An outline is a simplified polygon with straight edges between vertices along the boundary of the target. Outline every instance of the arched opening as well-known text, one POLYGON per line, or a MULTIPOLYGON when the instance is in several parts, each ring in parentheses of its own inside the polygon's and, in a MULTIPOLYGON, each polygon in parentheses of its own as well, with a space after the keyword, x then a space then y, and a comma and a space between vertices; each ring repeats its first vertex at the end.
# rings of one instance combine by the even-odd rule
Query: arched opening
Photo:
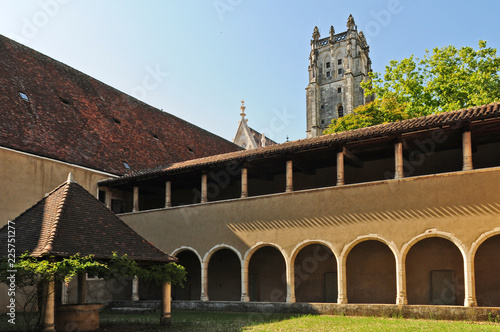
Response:
POLYGON ((229 249, 220 249, 211 256, 208 266, 207 280, 208 284, 208 297, 210 301, 240 301, 241 297, 241 265, 240 260, 235 252, 229 249))
POLYGON ((248 271, 249 293, 250 301, 279 302, 284 302, 286 299, 286 264, 282 253, 276 248, 270 246, 266 246, 258 249, 250 258, 248 271))
POLYGON ((186 279, 184 283, 184 287, 176 285, 172 286, 172 300, 200 300, 201 288, 201 263, 197 255, 193 252, 189 250, 185 250, 176 255, 179 260, 179 264, 183 266, 187 272, 186 279))
POLYGON ((477 250, 474 260, 476 298, 478 306, 500 306, 500 235, 496 235, 488 239, 481 244, 477 250))
POLYGON ((382 242, 375 240, 367 240, 356 245, 349 253, 347 258, 346 267, 347 296, 349 303, 375 303, 394 304, 396 301, 396 264, 394 254, 387 245, 382 242))
POLYGON ((406 256, 406 274, 407 296, 408 304, 435 305, 463 305, 464 301, 464 282, 463 259, 460 251, 455 244, 446 239, 438 237, 424 239, 418 242, 411 247, 406 256))
POLYGON ((296 302, 322 302, 333 303, 337 302, 338 291, 337 286, 337 261, 332 251, 326 246, 319 244, 311 244, 300 250, 296 257, 294 264, 295 292, 296 302))

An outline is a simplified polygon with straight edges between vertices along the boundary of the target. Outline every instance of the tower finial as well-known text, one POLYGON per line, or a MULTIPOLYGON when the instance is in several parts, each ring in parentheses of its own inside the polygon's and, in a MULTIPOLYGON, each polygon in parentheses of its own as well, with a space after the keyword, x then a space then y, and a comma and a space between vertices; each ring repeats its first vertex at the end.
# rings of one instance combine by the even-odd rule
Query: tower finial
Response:
POLYGON ((350 14, 347 21, 347 26, 348 30, 355 30, 355 22, 353 17, 352 14, 350 14))
POLYGON ((68 175, 67 181, 66 181, 68 184, 72 182, 74 182, 74 180, 72 172, 71 171, 68 175))
POLYGON ((244 118, 246 114, 245 113, 246 106, 244 105, 244 101, 242 98, 241 103, 240 109, 241 111, 240 115, 243 117, 241 118, 244 118))
POLYGON ((333 39, 334 34, 335 36, 335 30, 332 24, 329 31, 330 35, 330 39, 334 40, 333 39))
POLYGON ((313 31, 313 35, 312 36, 313 40, 318 40, 320 36, 320 34, 319 30, 317 26, 315 26, 313 31))

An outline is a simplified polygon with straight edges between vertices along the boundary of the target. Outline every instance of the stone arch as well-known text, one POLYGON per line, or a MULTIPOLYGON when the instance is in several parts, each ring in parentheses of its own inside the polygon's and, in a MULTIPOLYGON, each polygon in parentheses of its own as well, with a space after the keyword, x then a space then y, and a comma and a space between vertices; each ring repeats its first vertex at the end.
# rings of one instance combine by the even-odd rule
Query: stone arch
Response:
POLYGON ((172 256, 178 257, 180 265, 184 266, 187 273, 184 287, 176 286, 177 285, 172 286, 172 299, 177 300, 200 300, 201 294, 201 281, 202 259, 198 252, 192 247, 183 246, 178 248, 172 252, 172 256))
POLYGON ((204 255, 203 268, 205 269, 206 283, 205 287, 208 297, 212 301, 239 301, 241 298, 241 265, 242 261, 240 252, 232 246, 224 244, 220 244, 215 246, 208 252, 204 255))
POLYGON ((406 285, 406 291, 408 304, 461 305, 464 303, 465 296, 465 277, 464 268, 468 260, 466 249, 464 244, 451 233, 430 229, 421 234, 417 235, 404 245, 401 250, 402 268, 406 285))
POLYGON ((337 262, 337 255, 332 248, 332 246, 329 242, 322 240, 305 240, 298 244, 293 250, 290 260, 291 276, 293 276, 293 281, 292 285, 294 289, 295 302, 328 302, 330 303, 337 302, 338 291, 337 262))
POLYGON ((243 262, 244 266, 243 270, 248 284, 247 292, 250 301, 283 302, 286 300, 287 292, 287 273, 289 269, 287 254, 278 244, 259 242, 247 251, 243 262))
POLYGON ((494 230, 484 233, 473 243, 469 252, 471 257, 472 267, 475 282, 472 286, 474 287, 478 306, 500 306, 500 277, 500 264, 498 264, 500 257, 500 227, 494 228, 494 230))
POLYGON ((182 246, 172 251, 171 255, 175 257, 180 253, 188 250, 194 253, 198 258, 201 265, 203 262, 203 260, 201 256, 198 252, 197 250, 192 247, 188 246, 182 246))
POLYGON ((392 304, 396 302, 397 292, 397 281, 398 251, 394 243, 388 241, 376 234, 369 234, 371 235, 360 236, 344 247, 341 256, 343 267, 345 267, 345 278, 346 282, 345 291, 350 303, 379 303, 392 304))

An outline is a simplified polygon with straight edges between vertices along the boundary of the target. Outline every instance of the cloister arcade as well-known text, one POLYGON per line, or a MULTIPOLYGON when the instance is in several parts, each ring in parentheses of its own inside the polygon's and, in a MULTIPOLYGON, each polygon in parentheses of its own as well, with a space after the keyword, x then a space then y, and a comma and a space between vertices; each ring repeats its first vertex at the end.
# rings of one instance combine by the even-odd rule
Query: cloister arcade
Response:
POLYGON ((297 245, 293 252, 287 253, 276 244, 260 242, 243 254, 229 245, 219 245, 213 248, 200 260, 201 255, 192 248, 180 248, 173 253, 185 267, 190 277, 186 287, 173 287, 173 300, 288 302, 409 304, 420 305, 459 305, 500 306, 500 267, 496 263, 500 257, 500 228, 482 235, 471 248, 465 248, 458 239, 449 234, 433 230, 413 238, 400 248, 396 248, 391 242, 373 235, 363 236, 344 246, 343 252, 335 252, 326 240, 307 240, 297 245))

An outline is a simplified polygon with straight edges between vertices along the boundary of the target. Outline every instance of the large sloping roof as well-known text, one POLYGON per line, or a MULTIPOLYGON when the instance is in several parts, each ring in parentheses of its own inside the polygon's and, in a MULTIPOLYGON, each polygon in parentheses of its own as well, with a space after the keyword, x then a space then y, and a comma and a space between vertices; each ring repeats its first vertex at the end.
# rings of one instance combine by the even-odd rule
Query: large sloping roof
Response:
POLYGON ((149 168, 165 164, 239 150, 235 144, 176 117, 146 104, 60 62, 0 35, 0 146, 6 147, 119 175, 135 170, 149 168), (20 92, 26 95, 28 100, 23 99, 20 92), (130 165, 129 170, 124 163, 130 165))
MULTIPOLYGON (((91 254, 100 259, 109 258, 113 252, 117 252, 119 256, 126 254, 133 260, 145 262, 167 262, 176 261, 175 258, 158 249, 139 235, 83 188, 73 181, 69 180, 55 189, 45 197, 11 222, 11 226, 15 229, 15 244, 16 254, 20 255, 27 251, 34 257, 40 257, 46 255, 52 255, 58 257, 67 257, 79 253, 84 256, 91 254)), ((0 229, 0 247, 4 256, 7 252, 8 224, 0 229)))
POLYGON ((229 162, 244 162, 265 157, 327 146, 340 146, 350 143, 376 139, 389 136, 408 134, 415 132, 448 126, 465 126, 472 122, 500 119, 500 102, 454 111, 378 125, 354 130, 293 141, 264 147, 257 149, 234 152, 181 162, 148 170, 142 170, 122 177, 100 181, 98 185, 110 185, 124 183, 137 179, 153 177, 161 175, 201 168, 229 162))

